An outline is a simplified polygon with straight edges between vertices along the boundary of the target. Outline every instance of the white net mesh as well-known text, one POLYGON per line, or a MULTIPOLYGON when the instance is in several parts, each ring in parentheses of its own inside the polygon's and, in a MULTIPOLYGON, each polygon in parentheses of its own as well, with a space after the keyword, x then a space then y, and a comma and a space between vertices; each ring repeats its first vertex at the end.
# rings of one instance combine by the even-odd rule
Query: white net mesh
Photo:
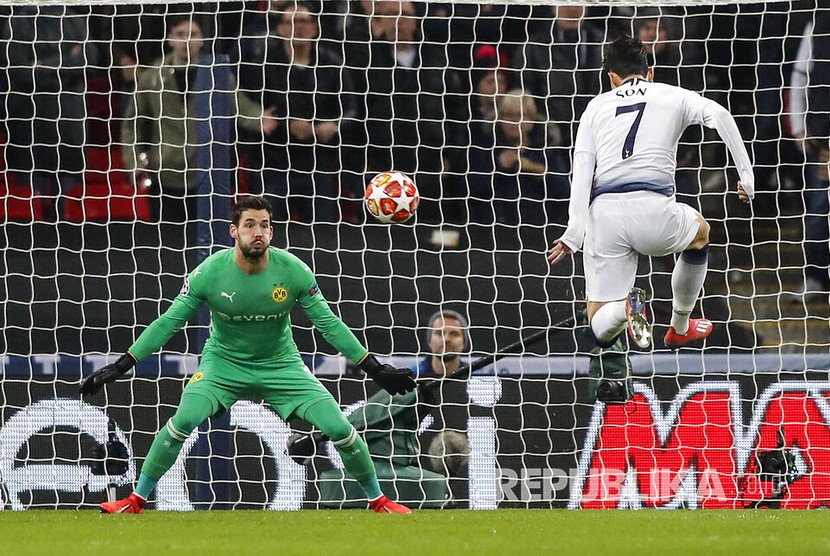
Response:
MULTIPOLYGON (((823 2, 640 4, 637 8, 612 2, 420 3, 340 2, 22 4, 0 6, 0 55, 3 117, 0 350, 0 509, 93 506, 112 485, 120 497, 129 493, 154 435, 173 414, 209 331, 205 312, 154 356, 139 363, 134 378, 107 386, 105 392, 79 402, 78 379, 119 356, 177 294, 186 275, 210 252, 228 244, 229 203, 241 193, 265 194, 275 207, 275 246, 286 248, 312 266, 326 299, 375 354, 407 366, 431 363, 430 315, 441 309, 453 309, 470 321, 462 362, 471 362, 545 328, 552 333, 464 379, 448 380, 416 399, 386 407, 373 384, 335 355, 301 311, 293 315, 296 343, 310 366, 368 440, 385 493, 417 507, 744 507, 748 505, 822 506, 830 499, 829 407, 828 148, 828 9, 823 2), (661 343, 671 314, 670 277, 674 258, 641 260, 637 284, 648 290, 657 346, 631 355, 633 398, 625 404, 595 403, 589 354, 593 346, 580 322, 585 290, 581 258, 550 269, 544 254, 566 226, 572 139, 587 101, 609 86, 601 70, 602 46, 623 31, 643 38, 658 81, 682 85, 717 101, 733 113, 753 158, 758 194, 750 209, 725 192, 735 181, 735 170, 718 135, 692 127, 678 148, 677 197, 701 210, 712 226, 709 273, 695 314, 710 318, 716 328, 705 346, 669 352, 661 343), (422 201, 413 221, 389 227, 367 217, 361 202, 366 182, 377 172, 392 169, 412 175, 422 201)), ((286 423, 259 400, 241 401, 196 430, 150 500, 158 509, 231 508, 291 509, 366 505, 357 484, 342 481, 342 461, 325 438, 302 466, 284 453, 292 429, 309 430, 303 422, 286 423)))

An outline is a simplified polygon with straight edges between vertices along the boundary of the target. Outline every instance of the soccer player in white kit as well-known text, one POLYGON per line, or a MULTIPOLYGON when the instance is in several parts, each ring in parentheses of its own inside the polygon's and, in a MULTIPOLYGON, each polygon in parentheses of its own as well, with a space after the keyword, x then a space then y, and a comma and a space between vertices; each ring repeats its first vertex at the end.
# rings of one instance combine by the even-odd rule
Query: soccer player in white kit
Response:
POLYGON ((675 348, 705 339, 714 328, 708 319, 689 319, 706 277, 710 226, 698 211, 675 200, 676 151, 680 136, 688 126, 699 124, 716 129, 732 155, 739 175, 737 190, 740 200, 748 204, 754 195, 754 180, 750 160, 732 115, 716 102, 679 87, 653 82, 653 70, 648 66, 642 42, 624 34, 607 46, 602 67, 608 74, 613 89, 593 98, 582 115, 575 142, 569 221, 565 233, 554 242, 546 257, 552 266, 582 248, 584 260, 588 323, 600 347, 610 347, 627 327, 635 344, 644 349, 651 345, 651 327, 645 313, 645 291, 634 287, 639 255, 658 256, 680 253, 671 277, 673 300, 671 325, 663 340, 667 347, 675 348))

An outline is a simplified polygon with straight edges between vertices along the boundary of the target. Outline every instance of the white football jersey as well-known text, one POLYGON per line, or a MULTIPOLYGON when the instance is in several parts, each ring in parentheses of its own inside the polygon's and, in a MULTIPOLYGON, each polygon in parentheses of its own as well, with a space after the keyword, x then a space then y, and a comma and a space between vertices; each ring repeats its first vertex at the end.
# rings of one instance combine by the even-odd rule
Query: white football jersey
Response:
POLYGON ((674 195, 677 146, 681 135, 688 126, 697 124, 716 129, 732 154, 743 186, 750 197, 754 195, 754 181, 750 161, 736 124, 727 110, 715 102, 683 88, 634 78, 592 99, 581 118, 575 142, 569 225, 562 239, 573 250, 581 249, 590 200, 601 194, 649 190, 668 196, 674 195))

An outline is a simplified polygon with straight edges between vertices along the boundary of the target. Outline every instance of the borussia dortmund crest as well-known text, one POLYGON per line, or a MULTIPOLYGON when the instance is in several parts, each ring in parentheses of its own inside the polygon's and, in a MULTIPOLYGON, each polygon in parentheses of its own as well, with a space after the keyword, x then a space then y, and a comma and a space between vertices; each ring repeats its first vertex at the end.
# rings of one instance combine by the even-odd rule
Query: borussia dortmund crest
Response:
POLYGON ((288 296, 287 290, 283 287, 276 287, 272 292, 272 298, 274 302, 282 302, 286 300, 288 296))

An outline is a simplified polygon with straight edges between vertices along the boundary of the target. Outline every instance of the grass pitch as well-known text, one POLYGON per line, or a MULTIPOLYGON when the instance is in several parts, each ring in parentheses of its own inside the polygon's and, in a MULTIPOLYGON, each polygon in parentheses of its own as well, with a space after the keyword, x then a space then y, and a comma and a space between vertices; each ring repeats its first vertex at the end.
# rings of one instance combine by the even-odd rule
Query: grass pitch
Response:
POLYGON ((374 515, 367 510, 276 512, 257 511, 171 512, 152 511, 139 515, 102 515, 92 511, 66 511, 33 510, 22 512, 0 511, 0 555, 147 554, 157 556, 169 554, 296 554, 300 555, 421 554, 439 555, 458 553, 523 555, 564 554, 574 555, 659 554, 731 554, 830 554, 830 515, 823 511, 571 511, 563 510, 417 511, 412 515, 374 515))

